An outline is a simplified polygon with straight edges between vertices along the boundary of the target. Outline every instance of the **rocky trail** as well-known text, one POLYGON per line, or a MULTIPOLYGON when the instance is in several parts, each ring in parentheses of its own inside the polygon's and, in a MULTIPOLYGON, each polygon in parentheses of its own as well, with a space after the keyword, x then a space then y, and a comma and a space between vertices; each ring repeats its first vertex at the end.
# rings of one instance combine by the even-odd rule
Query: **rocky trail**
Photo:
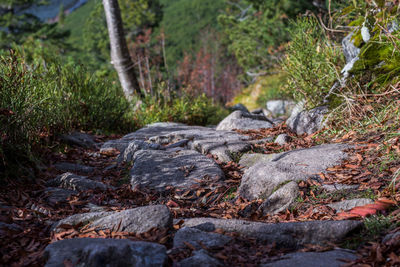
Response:
MULTIPOLYGON (((322 140, 316 133, 322 126, 323 110, 295 112, 286 122, 243 110, 233 112, 216 127, 191 126, 175 123, 156 123, 124 136, 98 136, 81 133, 60 136, 61 146, 44 151, 47 160, 39 179, 26 182, 7 181, 8 186, 0 191, 0 211, 1 261, 4 266, 273 266, 384 266, 388 258, 399 265, 400 227, 391 230, 387 235, 357 247, 361 238, 368 234, 364 222, 368 216, 378 214, 391 215, 392 220, 399 220, 399 194, 389 194, 387 187, 397 169, 393 166, 383 170, 374 167, 372 163, 379 161, 380 135, 360 139, 350 134, 339 140, 322 140)), ((392 147, 398 150, 400 141, 396 139, 392 147)))

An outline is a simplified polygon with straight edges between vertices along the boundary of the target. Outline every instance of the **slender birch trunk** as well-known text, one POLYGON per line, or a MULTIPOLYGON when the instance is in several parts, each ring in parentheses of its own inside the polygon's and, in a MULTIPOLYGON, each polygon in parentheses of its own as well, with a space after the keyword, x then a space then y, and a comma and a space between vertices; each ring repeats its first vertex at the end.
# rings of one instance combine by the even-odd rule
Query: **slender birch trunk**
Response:
POLYGON ((132 62, 126 42, 124 33, 122 20, 119 5, 117 0, 103 0, 103 4, 105 12, 110 42, 111 52, 111 62, 116 70, 125 96, 130 101, 135 92, 141 97, 145 97, 141 91, 134 69, 134 63, 132 62))

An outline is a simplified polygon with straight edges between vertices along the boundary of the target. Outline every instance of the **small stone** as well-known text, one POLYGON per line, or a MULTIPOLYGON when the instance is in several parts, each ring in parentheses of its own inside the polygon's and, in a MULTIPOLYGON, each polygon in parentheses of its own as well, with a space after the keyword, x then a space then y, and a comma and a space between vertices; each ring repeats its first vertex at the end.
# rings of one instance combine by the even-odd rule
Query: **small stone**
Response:
POLYGON ((364 198, 359 198, 357 199, 345 200, 338 202, 332 203, 327 205, 338 212, 343 211, 347 211, 352 209, 358 206, 363 206, 368 204, 372 204, 374 201, 370 199, 364 198))
POLYGON ((266 106, 267 110, 271 112, 272 116, 276 117, 276 116, 289 114, 295 105, 295 102, 286 100, 269 100, 271 101, 267 101, 266 106))
POLYGON ((281 134, 277 136, 274 142, 277 144, 282 145, 283 145, 287 144, 290 140, 290 136, 286 134, 281 134))
POLYGON ((242 130, 246 130, 266 128, 271 128, 274 124, 263 116, 257 115, 255 114, 245 113, 241 111, 235 111, 219 123, 216 129, 220 132, 220 130, 231 131, 235 129, 242 130))
POLYGON ((60 138, 61 140, 70 145, 82 147, 87 148, 95 148, 97 145, 95 141, 93 136, 85 133, 77 132, 73 132, 73 133, 66 135, 61 135, 60 138))

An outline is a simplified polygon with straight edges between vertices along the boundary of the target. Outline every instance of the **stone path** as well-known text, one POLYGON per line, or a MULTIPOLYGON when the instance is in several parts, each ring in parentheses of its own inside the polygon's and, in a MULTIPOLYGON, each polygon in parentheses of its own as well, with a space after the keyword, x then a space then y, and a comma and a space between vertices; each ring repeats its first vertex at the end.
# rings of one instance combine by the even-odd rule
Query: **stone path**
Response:
MULTIPOLYGON (((295 252, 308 245, 327 246, 333 243, 338 244, 362 227, 362 222, 355 220, 330 220, 268 223, 251 220, 192 216, 193 218, 180 217, 180 208, 178 198, 162 202, 163 198, 167 199, 170 187, 179 192, 197 192, 198 196, 204 193, 200 187, 211 182, 210 189, 230 182, 221 166, 235 160, 244 173, 237 186, 238 190, 233 200, 246 199, 253 202, 250 208, 266 216, 283 213, 293 206, 300 194, 299 182, 312 180, 323 183, 318 175, 328 168, 339 164, 348 157, 346 150, 352 147, 346 144, 328 144, 274 154, 259 154, 251 152, 253 145, 267 140, 253 140, 251 136, 239 134, 232 129, 246 130, 273 127, 275 122, 260 115, 249 113, 243 110, 233 112, 215 128, 192 126, 175 123, 155 123, 117 139, 98 144, 90 136, 76 134, 61 137, 70 144, 98 150, 99 155, 118 151, 115 163, 106 168, 118 168, 129 165, 128 178, 131 189, 141 189, 158 192, 159 200, 149 201, 148 205, 115 211, 106 205, 97 207, 97 203, 91 203, 100 211, 76 214, 54 223, 50 228, 54 235, 69 229, 94 229, 105 232, 144 234, 155 229, 163 229, 171 239, 160 244, 148 242, 112 239, 84 238, 65 239, 51 244, 45 250, 46 266, 63 266, 67 264, 83 266, 161 266, 168 265, 168 258, 173 254, 181 255, 177 266, 225 266, 223 255, 213 252, 238 243, 237 238, 253 240, 262 247, 272 246, 292 252, 273 256, 258 255, 261 266, 341 266, 341 259, 352 259, 357 258, 352 250, 333 250, 325 252, 295 252)), ((96 171, 95 167, 59 162, 54 167, 64 173, 47 182, 48 201, 55 203, 65 201, 72 196, 88 190, 107 191, 119 189, 84 176, 96 171)), ((371 203, 370 199, 356 199, 330 204, 333 213, 371 203)), ((309 119, 298 119, 293 130, 308 132, 307 126, 299 123, 311 124, 309 119)), ((200 201, 199 205, 206 211, 212 208, 200 201)), ((316 129, 320 120, 315 119, 310 127, 316 129)), ((224 199, 217 198, 219 204, 223 205, 224 199)), ((290 142, 287 136, 280 139, 290 142)), ((277 136, 270 136, 269 142, 277 136)))

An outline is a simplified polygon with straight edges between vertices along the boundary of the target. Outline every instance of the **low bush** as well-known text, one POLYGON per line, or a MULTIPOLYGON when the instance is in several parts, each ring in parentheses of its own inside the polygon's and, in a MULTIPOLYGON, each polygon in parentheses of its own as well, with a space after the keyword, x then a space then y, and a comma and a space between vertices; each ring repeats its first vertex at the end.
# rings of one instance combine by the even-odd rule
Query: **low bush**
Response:
POLYGON ((340 46, 329 39, 315 18, 311 17, 303 17, 292 23, 290 31, 292 38, 288 45, 286 53, 286 57, 281 63, 283 70, 288 74, 288 83, 286 87, 286 91, 293 94, 294 98, 299 101, 304 99, 308 107, 316 106, 322 103, 325 97, 334 83, 340 76, 340 72, 341 68, 344 64, 344 58, 340 46))
POLYGON ((62 67, 55 62, 48 62, 40 64, 28 64, 21 56, 14 52, 3 54, 0 58, 0 132, 1 136, 0 147, 1 166, 6 167, 10 164, 29 161, 33 159, 32 149, 42 141, 58 133, 70 131, 74 129, 113 131, 133 129, 134 124, 128 120, 126 115, 130 105, 124 98, 118 86, 99 79, 87 73, 84 67, 80 66, 70 67, 71 66, 62 67))

